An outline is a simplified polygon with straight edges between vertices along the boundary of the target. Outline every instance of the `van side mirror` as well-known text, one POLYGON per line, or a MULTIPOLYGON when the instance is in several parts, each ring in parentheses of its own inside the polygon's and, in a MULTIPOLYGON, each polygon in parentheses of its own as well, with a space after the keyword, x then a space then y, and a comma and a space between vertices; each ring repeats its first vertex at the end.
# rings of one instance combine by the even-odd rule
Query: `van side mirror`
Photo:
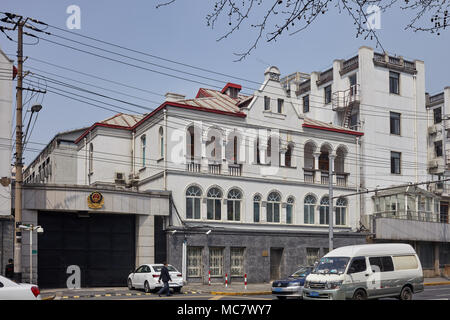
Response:
POLYGON ((350 267, 348 273, 349 274, 355 273, 356 269, 354 267, 350 267))

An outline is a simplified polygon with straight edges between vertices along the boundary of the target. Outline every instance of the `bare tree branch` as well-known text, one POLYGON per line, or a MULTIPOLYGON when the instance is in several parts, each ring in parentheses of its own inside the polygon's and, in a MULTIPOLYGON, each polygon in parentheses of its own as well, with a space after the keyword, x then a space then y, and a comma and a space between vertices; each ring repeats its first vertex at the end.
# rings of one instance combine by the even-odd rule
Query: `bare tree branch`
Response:
MULTIPOLYGON (((384 50, 375 28, 369 26, 368 21, 372 17, 367 10, 375 6, 381 12, 397 9, 401 10, 410 17, 410 22, 405 26, 405 30, 409 29, 415 32, 419 31, 439 34, 449 26, 450 18, 448 14, 450 1, 444 0, 265 0, 215 0, 211 11, 206 17, 207 26, 214 28, 223 18, 227 19, 229 30, 217 38, 217 42, 229 37, 243 27, 249 27, 255 30, 255 37, 246 51, 234 54, 239 57, 236 61, 241 61, 249 56, 265 35, 266 42, 275 41, 290 28, 295 30, 288 34, 293 35, 305 30, 318 18, 326 15, 333 6, 341 13, 345 13, 353 20, 356 31, 356 37, 363 36, 365 40, 369 38, 376 41, 377 46, 384 50)), ((156 6, 158 8, 172 4, 177 0, 171 0, 156 6)))

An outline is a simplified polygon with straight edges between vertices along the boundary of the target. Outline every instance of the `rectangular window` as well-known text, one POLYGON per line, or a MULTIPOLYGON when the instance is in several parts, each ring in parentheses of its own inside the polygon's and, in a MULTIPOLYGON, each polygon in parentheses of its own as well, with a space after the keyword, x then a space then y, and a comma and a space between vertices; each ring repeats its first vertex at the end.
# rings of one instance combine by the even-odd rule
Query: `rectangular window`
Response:
POLYGON ((357 258, 353 258, 352 262, 349 268, 348 274, 358 273, 366 271, 367 267, 366 266, 366 261, 364 257, 355 257, 357 258))
POLYGON ((313 204, 305 204, 304 207, 304 223, 307 224, 314 224, 314 215, 315 209, 314 211, 315 205, 313 204))
POLYGON ((369 260, 370 265, 372 270, 376 272, 387 272, 394 271, 394 267, 393 263, 392 258, 388 256, 383 256, 385 257, 370 257, 369 260))
POLYGON ((416 258, 413 254, 408 256, 394 256, 393 258, 393 262, 395 269, 396 270, 400 270, 417 269, 418 267, 418 263, 416 258))
POLYGON ((325 104, 331 103, 332 97, 332 88, 330 84, 329 86, 325 87, 324 90, 325 100, 325 104))
POLYGON ((270 105, 270 97, 265 96, 264 99, 264 109, 265 111, 269 111, 271 110, 270 105))
POLYGON ((399 73, 390 71, 389 75, 389 79, 390 93, 397 94, 399 94, 399 81, 400 75, 399 73))
POLYGON ((283 113, 284 101, 283 99, 279 99, 277 100, 278 102, 278 107, 277 109, 278 113, 283 113))
POLYGON ((313 266, 315 262, 319 260, 320 256, 320 248, 306 248, 306 265, 309 266, 313 266))
POLYGON ((401 114, 399 113, 394 112, 390 112, 390 132, 391 134, 400 135, 400 118, 401 114))
POLYGON ((210 253, 210 266, 211 276, 218 277, 224 276, 223 275, 223 248, 211 248, 209 249, 210 253))
POLYGON ((307 95, 302 98, 303 102, 303 113, 305 113, 309 112, 310 108, 309 103, 309 95, 307 95))
POLYGON ((256 202, 256 201, 252 204, 254 204, 254 222, 260 222, 260 202, 256 202))
POLYGON ((230 250, 231 264, 231 276, 243 276, 244 274, 244 248, 231 248, 230 250))
POLYGON ((436 157, 440 157, 443 156, 443 151, 442 140, 440 141, 435 141, 434 144, 435 153, 436 157))
POLYGON ((395 152, 391 151, 391 173, 394 174, 401 174, 401 153, 399 152, 395 152))
POLYGON ((200 247, 188 247, 187 250, 187 269, 188 277, 201 277, 202 273, 202 268, 203 264, 202 259, 202 248, 200 247))
POLYGON ((286 223, 288 224, 292 224, 293 222, 293 205, 291 204, 287 204, 286 207, 286 223))
POLYGON ((434 123, 437 124, 442 122, 442 108, 441 107, 433 109, 434 123))

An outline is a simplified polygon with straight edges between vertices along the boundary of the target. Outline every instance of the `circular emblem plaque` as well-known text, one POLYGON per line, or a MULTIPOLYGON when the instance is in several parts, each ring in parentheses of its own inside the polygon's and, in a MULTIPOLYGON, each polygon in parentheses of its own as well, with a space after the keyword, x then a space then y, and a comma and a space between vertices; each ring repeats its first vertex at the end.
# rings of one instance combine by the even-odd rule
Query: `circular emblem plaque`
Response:
POLYGON ((101 209, 104 203, 104 199, 103 195, 99 192, 95 191, 97 192, 92 192, 88 197, 88 207, 94 209, 101 209))

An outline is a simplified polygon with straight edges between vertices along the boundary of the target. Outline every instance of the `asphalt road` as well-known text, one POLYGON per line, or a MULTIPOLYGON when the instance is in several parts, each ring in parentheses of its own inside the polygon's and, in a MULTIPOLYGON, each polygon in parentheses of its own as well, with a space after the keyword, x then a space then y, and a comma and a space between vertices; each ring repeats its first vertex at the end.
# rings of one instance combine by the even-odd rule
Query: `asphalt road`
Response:
MULTIPOLYGON (((169 297, 163 296, 159 297, 155 294, 136 296, 125 296, 126 292, 125 290, 121 296, 106 296, 87 298, 80 298, 77 300, 194 300, 237 300, 241 301, 256 300, 273 300, 277 298, 270 295, 259 295, 237 296, 213 295, 205 293, 190 293, 174 294, 169 297)), ((450 300, 450 285, 441 285, 439 286, 426 286, 424 292, 413 295, 414 300, 450 300)), ((382 300, 392 300, 390 299, 379 299, 382 300)))

